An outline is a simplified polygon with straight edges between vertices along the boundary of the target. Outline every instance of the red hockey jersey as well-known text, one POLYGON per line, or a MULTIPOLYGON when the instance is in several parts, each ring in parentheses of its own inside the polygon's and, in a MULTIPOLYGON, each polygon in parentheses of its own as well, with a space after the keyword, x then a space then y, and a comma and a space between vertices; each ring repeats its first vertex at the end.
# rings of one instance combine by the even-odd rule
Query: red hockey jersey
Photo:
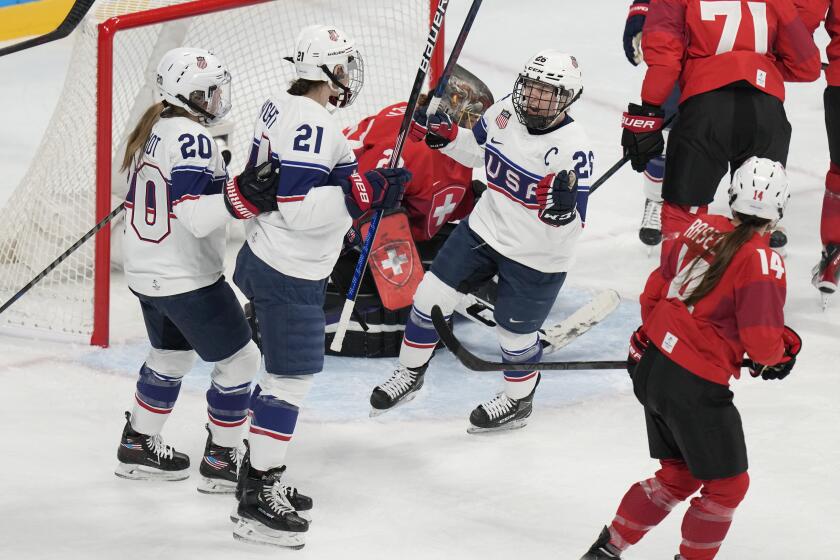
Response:
POLYGON ((651 273, 640 299, 644 329, 652 343, 679 365, 705 379, 727 386, 731 376, 739 377, 741 362, 745 352, 755 361, 764 364, 775 364, 781 361, 784 351, 782 336, 784 325, 783 310, 786 292, 786 274, 783 259, 768 246, 768 236, 756 235, 737 252, 715 288, 689 309, 683 302, 699 283, 708 268, 713 256, 701 257, 705 249, 713 244, 720 233, 734 230, 731 222, 724 216, 707 214, 697 217, 678 238, 669 252, 662 256, 661 266, 651 273), (692 269, 692 262, 701 258, 692 269))
POLYGON ((795 0, 799 13, 809 32, 813 33, 824 19, 825 27, 831 40, 826 49, 828 61, 828 67, 825 72, 827 83, 832 86, 840 86, 840 0, 795 0))
MULTIPOLYGON (((476 202, 471 186, 472 170, 459 164, 454 160, 430 148, 423 142, 406 141, 403 151, 401 164, 412 172, 412 179, 407 185, 402 203, 408 214, 411 232, 415 241, 429 240, 447 222, 464 218, 471 212, 476 202)), ((347 128, 344 132, 355 152, 359 165, 359 173, 388 165, 407 104, 403 102, 384 108, 377 114, 364 119, 354 127, 347 128)))
POLYGON ((660 106, 666 99, 678 78, 681 90, 680 103, 693 96, 742 80, 748 81, 755 87, 784 101, 784 81, 814 81, 820 76, 820 59, 817 47, 791 0, 652 0, 642 35, 642 48, 648 68, 642 88, 642 101, 660 106))

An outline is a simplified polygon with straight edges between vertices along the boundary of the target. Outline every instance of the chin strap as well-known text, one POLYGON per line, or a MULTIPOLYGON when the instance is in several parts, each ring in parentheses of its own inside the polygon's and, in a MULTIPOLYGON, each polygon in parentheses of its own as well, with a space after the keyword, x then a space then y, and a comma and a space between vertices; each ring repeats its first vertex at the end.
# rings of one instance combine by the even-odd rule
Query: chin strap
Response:
POLYGON ((343 103, 339 95, 335 97, 335 102, 332 96, 330 100, 336 107, 345 107, 350 100, 352 93, 349 87, 341 83, 334 74, 330 71, 326 65, 321 65, 320 67, 330 80, 334 86, 337 86, 344 94, 343 103))
POLYGON ((176 98, 187 106, 191 109, 195 111, 207 119, 212 122, 212 121, 217 119, 216 115, 208 112, 206 110, 192 102, 179 93, 176 98))

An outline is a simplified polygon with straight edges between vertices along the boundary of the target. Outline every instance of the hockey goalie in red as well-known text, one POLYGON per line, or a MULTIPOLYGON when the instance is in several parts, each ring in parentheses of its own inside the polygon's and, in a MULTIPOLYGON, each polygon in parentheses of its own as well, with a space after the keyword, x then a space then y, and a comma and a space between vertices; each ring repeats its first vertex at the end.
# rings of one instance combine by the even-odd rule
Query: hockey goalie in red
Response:
POLYGON ((616 559, 666 517, 671 509, 698 491, 682 521, 682 540, 676 560, 710 560, 715 557, 729 529, 735 510, 746 494, 749 483, 746 447, 740 416, 729 388, 730 377, 738 378, 744 352, 752 359, 751 375, 765 379, 782 379, 790 373, 802 344, 797 334, 783 323, 787 275, 782 257, 769 248, 767 231, 782 216, 790 192, 783 165, 769 160, 752 156, 735 172, 729 192, 733 218, 706 214, 691 217, 656 270, 650 276, 640 299, 643 323, 631 337, 628 365, 636 395, 644 407, 650 455, 662 465, 652 478, 633 484, 625 495, 611 524, 605 528, 582 560, 616 559))

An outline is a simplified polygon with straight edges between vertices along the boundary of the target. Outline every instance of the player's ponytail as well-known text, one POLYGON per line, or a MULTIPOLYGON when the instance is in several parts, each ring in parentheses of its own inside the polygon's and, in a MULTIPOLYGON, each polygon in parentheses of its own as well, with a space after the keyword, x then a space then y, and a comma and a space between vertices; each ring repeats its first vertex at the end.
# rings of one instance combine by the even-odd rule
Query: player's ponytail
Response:
POLYGON ((133 156, 142 148, 148 139, 155 124, 161 117, 162 113, 166 107, 164 103, 160 102, 153 105, 145 112, 129 136, 126 147, 121 167, 121 171, 127 170, 131 164, 133 156))
POLYGON ((692 306, 712 291, 721 279, 732 260, 741 248, 745 244, 753 237, 755 233, 768 224, 771 220, 734 212, 740 223, 734 230, 721 234, 716 242, 699 258, 694 261, 688 271, 687 277, 690 278, 694 266, 706 256, 713 254, 714 256, 700 283, 684 301, 685 306, 692 306))

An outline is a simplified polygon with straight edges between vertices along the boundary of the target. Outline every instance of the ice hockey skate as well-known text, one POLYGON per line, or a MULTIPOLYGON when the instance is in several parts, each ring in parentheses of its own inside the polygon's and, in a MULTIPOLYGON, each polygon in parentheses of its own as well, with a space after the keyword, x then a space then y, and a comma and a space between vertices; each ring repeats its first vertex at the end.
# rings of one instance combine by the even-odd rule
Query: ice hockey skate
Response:
POLYGON ((653 247, 661 243, 662 238, 661 227, 661 220, 662 202, 658 202, 650 199, 646 199, 642 221, 639 231, 639 238, 642 243, 649 247, 653 247))
POLYGON ((609 543, 610 537, 610 533, 608 528, 604 527, 595 543, 591 546, 589 550, 580 560, 599 560, 620 559, 620 551, 614 547, 609 543))
POLYGON ((424 381, 424 374, 429 364, 425 364, 416 369, 399 366, 387 381, 375 387, 370 398, 371 409, 370 416, 374 417, 382 414, 397 406, 408 402, 414 399, 417 392, 422 388, 424 381))
POLYGON ((237 511, 238 521, 233 531, 233 535, 236 540, 252 543, 298 549, 305 545, 304 536, 308 528, 308 522, 297 514, 286 495, 286 487, 282 482, 285 466, 272 469, 263 473, 254 470, 249 466, 247 472, 242 473, 242 490, 237 511))
POLYGON ((200 493, 213 494, 233 494, 236 490, 238 469, 242 459, 242 451, 236 447, 225 447, 217 445, 212 442, 212 436, 208 427, 208 436, 202 461, 199 468, 202 479, 197 489, 200 493))
POLYGON ((540 380, 540 375, 538 374, 537 381, 532 392, 522 399, 510 399, 503 390, 492 399, 477 406, 472 412, 469 419, 470 423, 467 432, 473 434, 487 432, 518 429, 525 426, 532 411, 532 403, 535 392, 540 380))
POLYGON ((823 310, 827 307, 829 298, 837 289, 838 282, 840 279, 840 245, 832 244, 824 248, 820 262, 814 267, 813 271, 812 283, 821 293, 823 310))
POLYGON ((185 454, 175 451, 173 447, 165 444, 159 434, 153 435, 140 434, 132 429, 130 422, 131 414, 126 412, 126 421, 118 451, 118 457, 119 463, 115 471, 116 476, 123 478, 135 480, 156 480, 175 481, 187 479, 189 475, 189 457, 185 454))

